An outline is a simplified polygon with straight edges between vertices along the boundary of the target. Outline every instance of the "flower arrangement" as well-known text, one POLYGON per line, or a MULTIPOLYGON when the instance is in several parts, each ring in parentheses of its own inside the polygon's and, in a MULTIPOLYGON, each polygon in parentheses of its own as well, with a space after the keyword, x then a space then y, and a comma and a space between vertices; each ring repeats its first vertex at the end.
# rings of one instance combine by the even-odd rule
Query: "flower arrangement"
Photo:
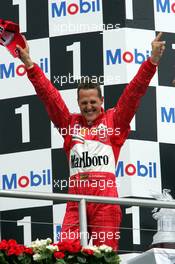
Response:
POLYGON ((18 245, 16 241, 11 239, 12 240, 5 241, 7 240, 2 240, 0 243, 0 263, 3 264, 28 264, 32 263, 32 258, 33 252, 31 248, 23 246, 24 245, 18 245))
POLYGON ((60 242, 53 244, 50 238, 43 240, 39 240, 33 241, 31 245, 27 247, 23 245, 19 245, 15 240, 2 240, 0 243, 0 263, 3 264, 81 264, 85 263, 92 264, 103 264, 107 263, 114 264, 119 264, 120 260, 116 253, 112 249, 111 247, 104 245, 98 247, 92 246, 83 247, 78 243, 73 243, 70 241, 60 242))

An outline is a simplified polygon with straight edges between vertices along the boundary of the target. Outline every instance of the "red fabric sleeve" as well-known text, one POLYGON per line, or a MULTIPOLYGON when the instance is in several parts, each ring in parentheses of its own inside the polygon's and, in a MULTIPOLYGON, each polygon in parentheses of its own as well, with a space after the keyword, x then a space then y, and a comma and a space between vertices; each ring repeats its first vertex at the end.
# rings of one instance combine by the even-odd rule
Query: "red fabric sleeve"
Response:
POLYGON ((34 87, 39 98, 41 99, 45 106, 48 113, 49 117, 56 127, 60 129, 61 128, 67 128, 69 124, 71 116, 68 109, 59 92, 46 77, 44 73, 42 71, 36 63, 33 68, 27 69, 27 74, 29 79, 32 83, 34 87))
POLYGON ((143 62, 138 71, 136 75, 132 80, 126 87, 123 93, 119 99, 114 109, 115 109, 114 114, 114 119, 115 125, 116 127, 120 127, 121 130, 129 129, 130 126, 129 126, 132 119, 139 105, 140 101, 142 97, 146 92, 149 84, 156 71, 156 66, 151 63, 149 58, 147 61, 143 62))

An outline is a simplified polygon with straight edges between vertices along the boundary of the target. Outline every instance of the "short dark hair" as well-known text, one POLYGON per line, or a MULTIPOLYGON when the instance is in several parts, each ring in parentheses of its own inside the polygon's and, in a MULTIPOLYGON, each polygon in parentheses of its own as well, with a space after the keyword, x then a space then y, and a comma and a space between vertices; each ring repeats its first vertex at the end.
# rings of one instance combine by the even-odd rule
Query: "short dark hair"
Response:
POLYGON ((79 101, 79 91, 82 89, 86 90, 91 89, 96 89, 98 93, 98 97, 101 99, 102 98, 102 94, 99 82, 95 79, 91 78, 93 77, 85 76, 86 77, 82 77, 78 86, 77 93, 77 97, 79 101))

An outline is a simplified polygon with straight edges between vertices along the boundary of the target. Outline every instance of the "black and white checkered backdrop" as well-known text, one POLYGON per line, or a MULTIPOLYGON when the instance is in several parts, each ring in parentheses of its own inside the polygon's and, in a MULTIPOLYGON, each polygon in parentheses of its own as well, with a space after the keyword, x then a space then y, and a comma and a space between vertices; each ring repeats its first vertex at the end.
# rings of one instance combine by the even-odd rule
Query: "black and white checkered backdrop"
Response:
MULTIPOLYGON (((162 39, 166 41, 166 49, 156 74, 152 80, 146 96, 142 99, 141 104, 131 124, 132 130, 128 139, 122 149, 116 170, 120 197, 130 197, 151 198, 152 194, 159 193, 165 188, 170 188, 175 197, 174 179, 175 167, 175 109, 174 105, 175 91, 171 83, 175 77, 175 0, 46 0, 1 0, 0 9, 0 18, 13 21, 20 24, 21 30, 28 40, 32 59, 39 64, 47 76, 60 91, 71 112, 79 112, 76 97, 76 90, 79 76, 90 75, 100 79, 102 86, 102 90, 105 98, 104 107, 106 109, 114 105, 123 91, 125 86, 136 73, 140 65, 150 54, 152 41, 158 32, 164 32, 162 39)), ((49 120, 42 104, 37 97, 31 84, 27 79, 24 67, 19 60, 12 57, 4 47, 0 47, 0 190, 16 190, 51 193, 67 192, 67 185, 60 186, 60 180, 68 179, 69 174, 67 161, 62 146, 63 140, 49 120)), ((35 200, 0 198, 1 222, 1 238, 15 238, 20 242, 28 243, 31 239, 51 237, 56 240, 65 210, 65 204, 56 204, 52 202, 35 200)), ((156 221, 152 219, 151 209, 135 207, 123 207, 123 220, 121 232, 120 250, 145 250, 152 242, 152 237, 155 232, 148 229, 156 229, 156 221)))

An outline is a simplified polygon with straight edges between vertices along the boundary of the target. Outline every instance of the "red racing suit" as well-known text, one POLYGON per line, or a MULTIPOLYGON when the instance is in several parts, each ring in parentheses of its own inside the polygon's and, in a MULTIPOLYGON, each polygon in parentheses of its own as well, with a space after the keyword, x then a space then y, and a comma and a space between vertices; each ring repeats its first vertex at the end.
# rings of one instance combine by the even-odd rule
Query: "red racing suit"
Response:
MULTIPOLYGON (((114 107, 105 112, 103 108, 101 113, 93 123, 89 124, 81 114, 71 114, 64 102, 59 92, 45 76, 39 67, 35 63, 33 68, 27 70, 28 77, 34 86, 37 94, 44 104, 50 118, 61 133, 61 129, 67 129, 67 134, 64 133, 64 146, 69 162, 70 170, 69 193, 74 194, 90 195, 118 197, 115 181, 115 169, 121 147, 126 139, 130 130, 130 122, 134 115, 138 107, 141 98, 145 93, 150 82, 156 70, 156 66, 151 63, 149 59, 140 66, 139 71, 130 83, 126 87, 123 93, 114 107)), ((120 206, 116 205, 88 203, 87 208, 88 236, 93 239, 93 244, 98 245, 105 244, 113 247, 114 251, 118 249, 119 230, 121 219, 121 211, 120 206)), ((79 230, 78 206, 77 202, 68 202, 62 228, 62 239, 68 239, 76 240, 80 238, 79 230)))

